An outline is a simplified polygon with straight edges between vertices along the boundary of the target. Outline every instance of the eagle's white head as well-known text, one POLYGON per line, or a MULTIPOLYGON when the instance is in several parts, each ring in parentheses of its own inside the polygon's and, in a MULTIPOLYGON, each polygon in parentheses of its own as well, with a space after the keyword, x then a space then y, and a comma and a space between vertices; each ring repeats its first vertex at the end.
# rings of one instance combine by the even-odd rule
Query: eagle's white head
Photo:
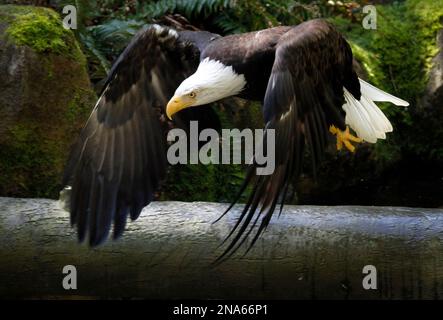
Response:
POLYGON ((172 115, 183 109, 190 107, 208 104, 230 96, 236 95, 242 91, 246 85, 246 81, 244 75, 237 74, 231 66, 227 66, 218 61, 205 58, 199 65, 195 73, 183 81, 176 90, 174 96, 168 103, 166 111, 168 118, 171 119, 172 115))

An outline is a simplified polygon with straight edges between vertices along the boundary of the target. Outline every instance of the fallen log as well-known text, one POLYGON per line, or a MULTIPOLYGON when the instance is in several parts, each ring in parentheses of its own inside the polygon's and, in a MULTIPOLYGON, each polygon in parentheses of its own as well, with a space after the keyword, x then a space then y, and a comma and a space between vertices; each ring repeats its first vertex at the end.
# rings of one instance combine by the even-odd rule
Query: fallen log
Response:
POLYGON ((0 198, 0 298, 123 298, 284 299, 437 299, 443 297, 443 209, 433 209, 373 207, 337 207, 287 206, 279 219, 275 218, 254 248, 244 257, 240 254, 217 266, 210 265, 223 250, 217 248, 232 227, 240 210, 236 210, 216 224, 211 224, 227 206, 223 204, 202 203, 158 202, 146 207, 138 221, 130 223, 122 239, 93 249, 77 243, 74 230, 70 228, 68 216, 54 200, 0 198), (63 286, 65 265, 75 266, 77 276, 77 289, 66 290, 63 286), (367 290, 362 286, 366 275, 362 270, 370 264, 376 268, 376 289, 367 290))

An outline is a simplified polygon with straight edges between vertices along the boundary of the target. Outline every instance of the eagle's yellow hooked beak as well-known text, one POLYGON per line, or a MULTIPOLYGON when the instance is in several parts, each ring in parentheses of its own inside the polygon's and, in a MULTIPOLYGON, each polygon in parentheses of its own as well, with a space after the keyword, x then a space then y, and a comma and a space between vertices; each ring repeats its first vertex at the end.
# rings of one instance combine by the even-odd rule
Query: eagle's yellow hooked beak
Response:
POLYGON ((169 119, 172 120, 172 116, 176 113, 183 109, 184 109, 193 105, 195 101, 196 100, 188 96, 174 96, 169 102, 167 105, 166 110, 166 114, 169 119))

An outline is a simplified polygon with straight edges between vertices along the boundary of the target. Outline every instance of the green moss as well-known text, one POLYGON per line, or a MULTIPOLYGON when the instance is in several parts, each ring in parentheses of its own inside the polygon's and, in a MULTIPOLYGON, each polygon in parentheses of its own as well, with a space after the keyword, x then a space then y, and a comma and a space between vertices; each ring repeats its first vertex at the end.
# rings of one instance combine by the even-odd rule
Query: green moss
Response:
POLYGON ((12 41, 17 45, 31 47, 36 53, 53 53, 66 55, 78 60, 83 63, 86 63, 85 59, 82 54, 79 54, 79 47, 72 32, 64 28, 59 15, 51 9, 38 7, 26 6, 3 5, 0 10, 0 21, 6 21, 9 25, 5 33, 8 37, 8 39, 12 41))
POLYGON ((68 51, 68 47, 63 38, 66 36, 67 32, 62 26, 58 16, 52 11, 44 9, 40 9, 24 14, 16 14, 14 21, 11 23, 6 32, 13 39, 16 44, 29 46, 37 52, 46 52, 65 53, 68 51))
POLYGON ((84 111, 81 107, 82 104, 81 99, 82 96, 81 93, 76 92, 73 96, 72 100, 68 103, 67 108, 65 115, 65 119, 69 122, 72 122, 84 113, 84 111))
POLYGON ((19 190, 29 190, 29 186, 26 182, 30 173, 32 173, 27 169, 35 164, 38 158, 36 145, 33 139, 34 128, 30 125, 18 124, 9 129, 10 140, 8 144, 2 144, 2 148, 0 150, 0 166, 2 174, 0 180, 0 185, 8 189, 8 192, 2 190, 3 195, 4 194, 12 193, 13 194, 19 190), (17 187, 12 190, 7 186, 15 185, 17 187))
POLYGON ((63 157, 60 157, 61 149, 60 142, 47 138, 42 137, 38 132, 38 128, 36 124, 28 123, 20 123, 9 129, 9 143, 3 144, 0 153, 0 167, 2 174, 0 180, 0 185, 6 190, 0 190, 2 194, 6 195, 25 196, 32 195, 38 197, 55 197, 60 186, 53 182, 59 180, 59 172, 53 169, 62 166, 63 157))

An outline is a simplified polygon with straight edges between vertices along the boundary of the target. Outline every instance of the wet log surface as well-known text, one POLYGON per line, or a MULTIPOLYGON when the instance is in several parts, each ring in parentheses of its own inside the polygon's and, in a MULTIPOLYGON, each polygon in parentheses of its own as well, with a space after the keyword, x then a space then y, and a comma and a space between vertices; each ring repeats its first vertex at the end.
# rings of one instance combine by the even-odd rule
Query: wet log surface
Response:
POLYGON ((69 226, 68 214, 59 208, 58 202, 52 200, 0 198, 0 297, 33 298, 175 298, 232 299, 239 298, 262 299, 361 299, 403 299, 407 298, 432 299, 443 297, 443 209, 429 209, 374 207, 335 207, 287 206, 279 219, 275 218, 254 249, 244 258, 241 254, 216 267, 210 265, 221 251, 218 246, 232 227, 240 210, 236 210, 216 224, 211 224, 227 206, 223 204, 204 203, 156 202, 147 207, 136 222, 129 223, 123 239, 92 249, 77 243, 75 232, 69 226), (366 264, 377 267, 377 290, 365 290, 361 284, 365 275, 361 272, 366 264), (65 265, 74 265, 77 270, 77 290, 65 290, 61 284, 65 275, 61 272, 65 265))

